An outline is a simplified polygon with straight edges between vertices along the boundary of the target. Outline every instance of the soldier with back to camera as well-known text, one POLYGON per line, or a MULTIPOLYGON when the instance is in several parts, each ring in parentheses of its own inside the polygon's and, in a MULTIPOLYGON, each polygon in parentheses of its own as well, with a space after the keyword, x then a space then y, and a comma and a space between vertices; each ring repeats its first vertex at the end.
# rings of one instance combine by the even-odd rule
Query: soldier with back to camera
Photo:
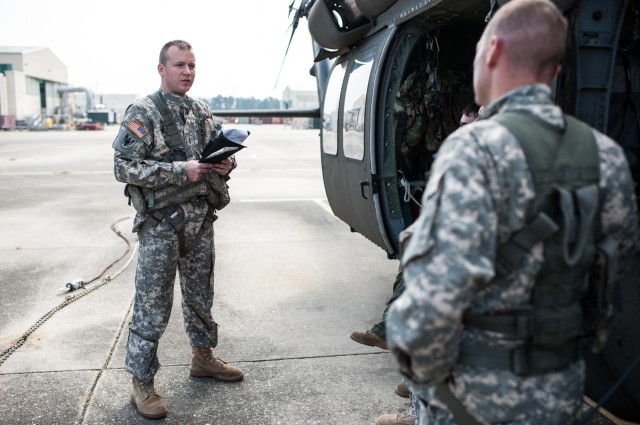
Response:
POLYGON ((453 133, 439 151, 424 195, 421 214, 410 229, 411 237, 404 243, 403 260, 405 290, 390 306, 386 323, 389 348, 420 400, 419 419, 420 424, 569 424, 577 421, 585 382, 584 350, 600 350, 605 342, 612 308, 609 297, 614 280, 624 272, 638 247, 638 215, 631 176, 622 150, 613 140, 564 113, 552 101, 550 84, 558 73, 565 46, 567 22, 558 8, 548 0, 513 0, 501 7, 489 22, 477 44, 474 65, 474 87, 477 104, 487 105, 479 121, 453 133))
POLYGON ((126 192, 137 211, 133 229, 139 235, 139 255, 135 281, 135 296, 124 368, 133 375, 132 399, 141 415, 150 418, 161 418, 167 415, 166 405, 154 388, 154 377, 160 365, 157 354, 159 340, 167 326, 173 302, 173 289, 177 268, 180 276, 184 325, 192 350, 191 376, 211 377, 224 381, 238 381, 243 379, 243 371, 216 358, 211 351, 218 343, 217 326, 212 316, 215 253, 213 235, 213 223, 216 218, 215 211, 224 207, 229 201, 226 180, 236 161, 227 159, 217 164, 198 163, 202 150, 219 128, 206 104, 186 96, 195 79, 195 58, 190 44, 179 39, 165 44, 161 50, 157 69, 161 79, 160 90, 132 104, 126 112, 118 135, 113 144, 115 151, 114 165, 116 180, 127 183, 126 192))

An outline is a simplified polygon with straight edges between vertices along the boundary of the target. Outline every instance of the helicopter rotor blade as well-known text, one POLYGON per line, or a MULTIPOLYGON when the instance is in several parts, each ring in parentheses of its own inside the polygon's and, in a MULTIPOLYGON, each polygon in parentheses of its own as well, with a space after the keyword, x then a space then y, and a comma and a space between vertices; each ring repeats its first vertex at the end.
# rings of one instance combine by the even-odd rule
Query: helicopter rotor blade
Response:
POLYGON ((290 16, 292 11, 295 10, 294 5, 296 0, 292 0, 291 4, 289 6, 288 19, 290 16))
POLYGON ((292 10, 296 10, 291 23, 289 27, 291 29, 291 33, 278 74, 276 81, 274 85, 274 90, 277 85, 291 44, 294 35, 299 23, 300 18, 306 15, 308 9, 307 5, 310 0, 301 0, 299 5, 297 9, 293 7, 296 0, 293 0, 289 7, 289 12, 288 16, 292 15, 291 14, 292 10))

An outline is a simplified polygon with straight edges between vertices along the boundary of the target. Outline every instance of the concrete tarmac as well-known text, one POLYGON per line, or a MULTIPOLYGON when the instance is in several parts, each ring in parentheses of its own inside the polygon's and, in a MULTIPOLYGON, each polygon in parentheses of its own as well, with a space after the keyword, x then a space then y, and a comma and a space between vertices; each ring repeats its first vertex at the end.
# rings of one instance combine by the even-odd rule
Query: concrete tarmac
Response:
MULTIPOLYGON (((392 289, 399 262, 388 260, 384 252, 332 215, 326 199, 320 166, 319 130, 297 130, 282 125, 244 126, 252 132, 245 149, 237 155, 239 165, 230 181, 232 201, 215 222, 216 253, 214 319, 220 324, 217 356, 245 370, 245 380, 236 384, 189 376, 190 348, 182 326, 178 283, 170 323, 159 345, 161 368, 155 383, 169 406, 169 415, 158 423, 181 424, 373 424, 378 415, 405 411, 407 401, 393 394, 400 379, 390 353, 350 341, 350 332, 368 329, 379 320, 392 289)), ((0 424, 138 424, 153 422, 140 417, 130 400, 131 377, 123 368, 132 301, 137 239, 130 229, 134 212, 123 195, 123 184, 114 181, 111 143, 118 129, 114 126, 102 131, 20 132, 0 134, 0 353, 17 346, 15 352, 0 358, 0 424), (67 283, 79 279, 92 282, 87 287, 99 286, 96 290, 60 291, 67 283), (87 294, 64 305, 66 295, 87 294), (28 333, 22 345, 15 343, 28 333)))
MULTIPOLYGON (((216 263, 214 317, 221 327, 217 356, 244 369, 247 378, 238 384, 189 377, 190 349, 182 324, 178 284, 171 320, 158 348, 162 366, 156 378, 157 387, 168 403, 169 413, 164 422, 174 424, 278 424, 373 423, 378 415, 403 411, 405 401, 392 392, 400 380, 390 355, 381 349, 359 345, 348 338, 352 331, 366 329, 378 321, 391 292, 399 262, 387 260, 385 253, 333 216, 327 203, 321 173, 318 130, 294 130, 286 126, 242 126, 252 131, 246 149, 236 155, 239 164, 230 181, 232 203, 220 213, 215 225, 216 263)), ((9 348, 44 315, 64 302, 66 295, 80 294, 82 289, 68 294, 58 290, 75 279, 103 283, 105 276, 118 275, 95 290, 60 309, 38 327, 17 350, 0 365, 0 424, 146 424, 130 401, 131 376, 123 369, 133 291, 136 236, 131 231, 133 211, 123 195, 123 184, 114 181, 111 144, 117 132, 116 125, 103 131, 27 132, 0 133, 0 281, 0 352, 9 348), (114 224, 132 247, 112 230, 114 224), (121 256, 103 276, 102 271, 121 256)))

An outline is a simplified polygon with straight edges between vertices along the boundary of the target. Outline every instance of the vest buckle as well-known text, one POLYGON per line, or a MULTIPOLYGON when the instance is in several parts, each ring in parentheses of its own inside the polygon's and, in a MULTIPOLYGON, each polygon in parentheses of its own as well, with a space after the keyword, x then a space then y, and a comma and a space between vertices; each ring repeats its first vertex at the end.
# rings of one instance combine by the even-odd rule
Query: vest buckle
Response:
POLYGON ((511 371, 515 374, 519 376, 528 376, 530 368, 529 365, 529 360, 528 351, 526 347, 519 347, 511 350, 511 371))

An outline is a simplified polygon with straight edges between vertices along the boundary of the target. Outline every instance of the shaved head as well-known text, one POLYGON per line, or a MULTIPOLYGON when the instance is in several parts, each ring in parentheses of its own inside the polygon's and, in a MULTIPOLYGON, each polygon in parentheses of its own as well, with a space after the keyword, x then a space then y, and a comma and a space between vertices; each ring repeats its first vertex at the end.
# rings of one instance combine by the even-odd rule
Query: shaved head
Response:
POLYGON ((162 48, 159 55, 159 64, 167 65, 167 53, 170 48, 174 46, 181 50, 191 50, 192 46, 188 42, 181 40, 173 40, 166 43, 162 48))
POLYGON ((494 36, 504 41, 504 47, 506 58, 514 68, 525 69, 539 75, 554 73, 564 55, 567 29, 567 22, 559 9, 550 0, 512 0, 498 10, 485 29, 486 38, 494 36))
POLYGON ((550 0, 511 0, 499 9, 487 25, 476 47, 476 54, 474 60, 474 87, 476 104, 487 105, 508 91, 520 86, 537 83, 550 85, 560 69, 560 62, 564 56, 568 23, 560 11, 550 0))

